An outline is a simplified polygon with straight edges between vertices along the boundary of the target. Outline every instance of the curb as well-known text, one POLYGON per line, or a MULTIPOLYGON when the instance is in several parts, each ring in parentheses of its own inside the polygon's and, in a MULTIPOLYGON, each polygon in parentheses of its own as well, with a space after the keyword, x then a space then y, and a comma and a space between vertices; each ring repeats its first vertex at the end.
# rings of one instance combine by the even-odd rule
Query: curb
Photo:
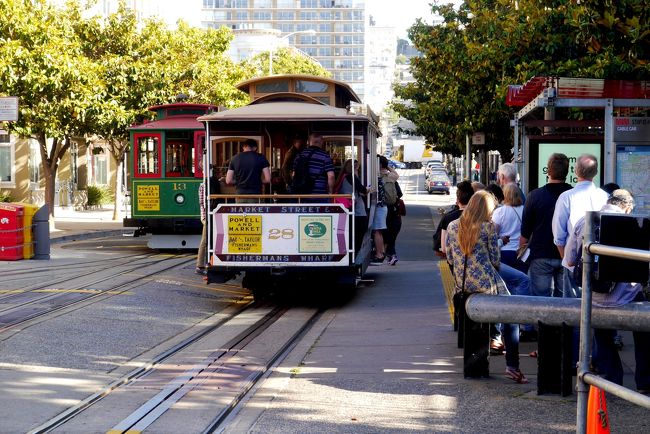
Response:
POLYGON ((50 244, 58 244, 71 241, 90 239, 121 235, 132 233, 132 231, 126 231, 123 229, 118 229, 116 230, 109 230, 101 231, 85 232, 67 235, 59 236, 61 237, 50 238, 50 244))

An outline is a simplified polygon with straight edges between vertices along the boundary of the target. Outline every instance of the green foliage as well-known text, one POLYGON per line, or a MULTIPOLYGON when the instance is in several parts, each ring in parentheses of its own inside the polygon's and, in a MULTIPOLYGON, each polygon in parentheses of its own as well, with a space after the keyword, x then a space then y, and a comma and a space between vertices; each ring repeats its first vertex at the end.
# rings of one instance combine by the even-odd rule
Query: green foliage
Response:
POLYGON ((104 186, 94 186, 92 185, 87 187, 87 206, 99 206, 111 203, 113 199, 112 193, 108 187, 104 186))
POLYGON ((0 202, 13 202, 14 200, 10 193, 9 192, 5 192, 0 190, 0 202))
POLYGON ((396 96, 401 99, 393 105, 396 112, 417 124, 417 133, 422 134, 441 151, 457 155, 463 152, 466 132, 485 131, 488 149, 498 149, 505 159, 509 159, 513 133, 508 124, 515 111, 504 104, 508 85, 524 83, 531 78, 538 75, 618 79, 635 79, 646 80, 650 78, 650 26, 648 22, 649 9, 646 0, 621 0, 617 1, 585 0, 578 2, 571 0, 467 0, 456 10, 450 5, 432 6, 432 12, 444 18, 442 24, 428 25, 419 20, 409 29, 409 37, 423 56, 411 60, 411 69, 417 83, 395 88, 396 96))
MULTIPOLYGON (((327 77, 331 76, 330 72, 325 69, 316 61, 307 55, 299 53, 294 48, 283 47, 273 52, 273 74, 277 75, 284 74, 305 74, 317 76, 327 77)), ((269 52, 264 52, 242 62, 248 73, 248 78, 264 76, 269 74, 269 52)))

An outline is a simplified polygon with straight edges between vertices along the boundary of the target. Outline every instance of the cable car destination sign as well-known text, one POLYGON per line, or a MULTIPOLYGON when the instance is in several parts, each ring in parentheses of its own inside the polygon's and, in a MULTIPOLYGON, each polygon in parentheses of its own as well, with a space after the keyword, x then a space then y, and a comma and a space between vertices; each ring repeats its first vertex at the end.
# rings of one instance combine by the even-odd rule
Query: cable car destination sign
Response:
POLYGON ((215 256, 215 265, 229 265, 266 266, 275 264, 282 265, 348 265, 348 214, 344 207, 338 204, 295 204, 290 205, 260 204, 220 204, 214 213, 214 229, 212 238, 215 256))

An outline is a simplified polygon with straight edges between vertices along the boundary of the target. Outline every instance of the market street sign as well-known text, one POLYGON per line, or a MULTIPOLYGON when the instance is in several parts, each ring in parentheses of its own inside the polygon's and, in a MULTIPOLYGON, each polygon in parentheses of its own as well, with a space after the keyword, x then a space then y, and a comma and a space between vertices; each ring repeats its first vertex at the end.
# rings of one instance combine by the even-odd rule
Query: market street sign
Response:
POLYGON ((5 121, 14 122, 18 121, 18 97, 0 97, 0 121, 5 121))

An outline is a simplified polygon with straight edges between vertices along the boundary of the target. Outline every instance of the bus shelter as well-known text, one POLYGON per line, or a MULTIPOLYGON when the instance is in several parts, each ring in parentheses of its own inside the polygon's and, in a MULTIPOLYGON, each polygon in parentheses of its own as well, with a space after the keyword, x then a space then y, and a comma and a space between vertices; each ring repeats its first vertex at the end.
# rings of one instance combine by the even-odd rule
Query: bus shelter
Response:
POLYGON ((514 154, 524 192, 542 186, 547 183, 546 163, 551 153, 560 152, 570 157, 571 166, 567 182, 574 186, 578 179, 573 172, 573 163, 580 154, 589 153, 599 157, 599 175, 594 181, 597 185, 614 182, 631 191, 637 203, 637 211, 650 212, 650 132, 650 81, 635 81, 554 77, 535 77, 523 85, 509 87, 506 103, 512 107, 520 107, 512 123, 514 130, 514 154))

